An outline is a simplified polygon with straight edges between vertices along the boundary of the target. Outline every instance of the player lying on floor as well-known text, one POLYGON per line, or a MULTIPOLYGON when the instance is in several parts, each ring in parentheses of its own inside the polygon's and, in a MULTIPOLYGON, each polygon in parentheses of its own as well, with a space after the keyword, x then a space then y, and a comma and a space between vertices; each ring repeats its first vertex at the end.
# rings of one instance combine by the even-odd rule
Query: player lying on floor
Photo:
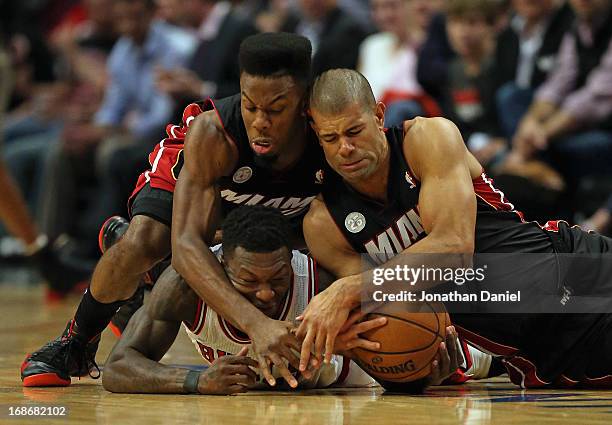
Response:
MULTIPOLYGON (((247 336, 237 330, 207 306, 172 268, 168 267, 157 281, 149 299, 130 321, 122 337, 114 348, 105 366, 102 383, 107 391, 134 393, 180 393, 225 394, 244 392, 251 388, 266 387, 255 371, 259 365, 256 361, 246 356, 250 342, 247 336), (182 324, 196 347, 210 367, 202 371, 164 365, 159 362, 173 343, 182 324)), ((243 296, 269 317, 287 321, 287 327, 293 327, 293 320, 301 314, 311 297, 334 280, 319 269, 311 258, 297 251, 290 251, 290 229, 285 217, 275 209, 255 206, 240 207, 228 215, 223 226, 224 244, 212 248, 232 283, 243 296)), ((298 380, 301 388, 320 388, 330 386, 370 386, 375 382, 354 363, 342 355, 334 355, 331 363, 319 368, 314 374, 308 370, 298 380)), ((438 384, 458 368, 463 360, 454 328, 448 327, 446 342, 440 345, 439 356, 432 364, 432 373, 428 379, 430 384, 438 384)), ((335 352, 350 355, 350 349, 357 347, 377 349, 378 343, 360 338, 359 333, 385 325, 386 317, 350 325, 336 340, 335 352)))

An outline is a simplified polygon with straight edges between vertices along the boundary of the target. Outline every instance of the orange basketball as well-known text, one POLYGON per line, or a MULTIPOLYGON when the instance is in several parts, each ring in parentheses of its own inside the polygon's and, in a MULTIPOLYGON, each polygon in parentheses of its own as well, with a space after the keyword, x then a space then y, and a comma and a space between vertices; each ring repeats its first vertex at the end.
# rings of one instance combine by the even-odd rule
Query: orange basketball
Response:
POLYGON ((434 304, 410 302, 405 304, 406 311, 398 312, 397 303, 391 309, 389 303, 367 315, 363 320, 370 320, 382 316, 387 317, 388 321, 386 325, 361 334, 364 338, 381 343, 379 351, 372 351, 359 348, 354 349, 355 359, 362 369, 376 379, 394 382, 410 382, 428 376, 431 371, 431 364, 437 353, 440 344, 445 338, 445 328, 451 324, 450 319, 443 305, 439 303, 434 304))

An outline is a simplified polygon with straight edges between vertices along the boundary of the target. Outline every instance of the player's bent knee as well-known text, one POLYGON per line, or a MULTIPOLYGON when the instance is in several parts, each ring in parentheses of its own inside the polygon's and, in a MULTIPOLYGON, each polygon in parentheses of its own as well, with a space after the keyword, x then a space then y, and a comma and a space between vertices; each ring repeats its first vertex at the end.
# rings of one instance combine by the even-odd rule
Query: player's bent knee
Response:
POLYGON ((117 243, 117 251, 120 251, 123 260, 128 260, 128 262, 138 262, 138 265, 147 270, 169 255, 171 248, 171 238, 170 228, 164 224, 151 218, 143 216, 136 216, 132 220, 126 233, 117 243))

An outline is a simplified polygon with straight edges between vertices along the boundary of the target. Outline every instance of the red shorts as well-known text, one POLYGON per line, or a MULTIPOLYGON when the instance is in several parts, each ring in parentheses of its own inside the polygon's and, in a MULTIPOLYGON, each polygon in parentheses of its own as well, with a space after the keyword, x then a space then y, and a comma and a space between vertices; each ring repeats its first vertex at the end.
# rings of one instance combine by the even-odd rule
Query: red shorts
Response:
POLYGON ((185 136, 191 123, 195 117, 203 112, 199 104, 191 103, 184 109, 181 125, 168 124, 166 127, 166 132, 168 136, 155 146, 154 150, 149 155, 149 161, 151 168, 140 175, 135 188, 128 201, 128 210, 131 210, 131 205, 135 197, 142 189, 145 185, 149 184, 153 188, 173 192, 181 168, 183 164, 183 152, 185 136))

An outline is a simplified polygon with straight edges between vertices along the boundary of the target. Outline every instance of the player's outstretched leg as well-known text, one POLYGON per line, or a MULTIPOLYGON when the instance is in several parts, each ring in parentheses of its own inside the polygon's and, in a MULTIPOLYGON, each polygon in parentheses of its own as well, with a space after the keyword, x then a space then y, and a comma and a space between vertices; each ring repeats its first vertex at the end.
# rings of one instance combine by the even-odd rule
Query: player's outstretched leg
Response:
POLYGON ((68 324, 63 334, 26 358, 21 368, 21 375, 24 386, 65 386, 70 384, 70 376, 83 376, 89 374, 94 378, 100 375, 89 373, 96 370, 95 355, 102 330, 107 326, 115 313, 134 293, 143 274, 161 260, 168 256, 170 249, 170 231, 169 227, 151 218, 144 216, 136 216, 130 223, 125 236, 113 235, 112 227, 118 232, 123 228, 120 221, 115 220, 106 222, 106 236, 103 228, 101 239, 105 247, 112 244, 113 238, 117 242, 106 250, 95 269, 91 284, 81 300, 74 318, 68 324))

